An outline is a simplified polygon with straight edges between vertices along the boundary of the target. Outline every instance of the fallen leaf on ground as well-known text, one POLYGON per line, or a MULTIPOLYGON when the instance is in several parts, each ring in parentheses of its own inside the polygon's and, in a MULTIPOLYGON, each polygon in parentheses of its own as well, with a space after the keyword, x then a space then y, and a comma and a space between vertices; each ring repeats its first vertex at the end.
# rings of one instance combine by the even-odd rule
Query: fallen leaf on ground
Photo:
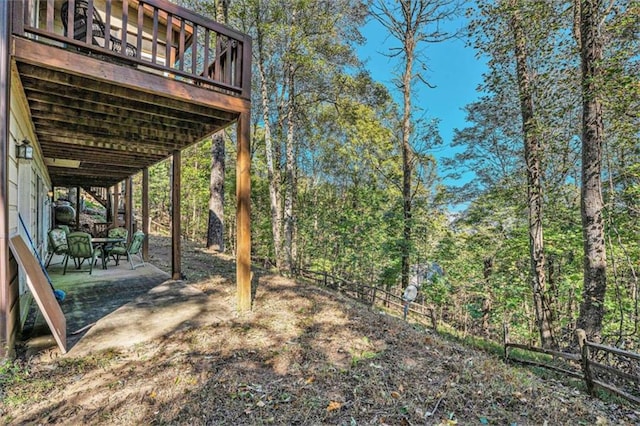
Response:
POLYGON ((331 412, 339 409, 342 407, 342 404, 338 402, 334 401, 331 401, 327 407, 327 411, 331 412))

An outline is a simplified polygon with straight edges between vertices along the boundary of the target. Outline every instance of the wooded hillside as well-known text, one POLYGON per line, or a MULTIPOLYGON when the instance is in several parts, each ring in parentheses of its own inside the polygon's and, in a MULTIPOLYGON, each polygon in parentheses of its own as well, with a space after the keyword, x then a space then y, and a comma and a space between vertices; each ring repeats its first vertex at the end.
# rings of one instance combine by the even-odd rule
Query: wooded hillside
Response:
MULTIPOLYGON (((571 345, 576 324, 587 330, 591 338, 631 350, 638 350, 640 312, 638 288, 640 212, 640 59, 640 5, 634 0, 481 1, 462 4, 449 0, 406 0, 395 2, 280 0, 226 0, 229 24, 253 36, 252 242, 254 259, 291 276, 304 268, 382 288, 403 287, 421 269, 420 288, 442 323, 462 332, 498 339, 504 322, 509 325, 514 340, 552 347, 571 345), (440 137, 437 117, 428 117, 429 104, 439 100, 416 97, 414 87, 428 85, 429 46, 453 36, 463 37, 487 65, 478 101, 466 106, 467 124, 448 142, 440 137), (389 73, 398 77, 397 86, 387 87, 373 79, 356 54, 355 47, 364 39, 360 29, 374 16, 384 22, 399 50, 391 50, 389 73), (467 25, 457 34, 437 31, 449 18, 467 25), (471 172, 473 179, 458 187, 449 185, 451 178, 471 172), (457 151, 437 162, 434 151, 453 146, 457 151), (413 22, 413 39, 401 31, 406 20, 413 22), (435 264, 441 273, 424 272, 435 264)), ((212 141, 206 139, 183 154, 182 228, 187 238, 208 241, 212 141)), ((235 241, 234 132, 226 135, 226 174, 224 214, 226 252, 233 254, 235 241)), ((151 169, 152 211, 160 222, 168 209, 168 163, 151 169)), ((183 2, 213 18, 220 5, 213 1, 183 2)))
MULTIPOLYGON (((157 288, 99 320, 68 355, 60 356, 55 346, 29 359, 0 364, 0 424, 84 424, 88 425, 159 424, 194 425, 435 425, 500 424, 537 425, 547 424, 634 425, 640 421, 640 412, 624 404, 590 398, 574 381, 569 385, 551 375, 544 380, 530 371, 502 362, 500 355, 483 351, 441 336, 411 319, 408 323, 392 312, 362 304, 335 292, 255 268, 256 291, 253 311, 239 316, 234 308, 235 270, 233 258, 203 249, 202 245, 187 241, 182 249, 187 282, 169 282, 159 287, 179 286, 189 297, 172 297, 157 288), (129 322, 129 336, 142 335, 143 340, 114 338, 114 324, 129 322), (167 311, 180 311, 186 322, 174 323, 167 311), (163 334, 148 334, 149 329, 170 323, 163 334), (134 313, 143 320, 130 322, 134 313)), ((150 242, 151 261, 166 271, 171 271, 170 238, 151 235, 150 242)))

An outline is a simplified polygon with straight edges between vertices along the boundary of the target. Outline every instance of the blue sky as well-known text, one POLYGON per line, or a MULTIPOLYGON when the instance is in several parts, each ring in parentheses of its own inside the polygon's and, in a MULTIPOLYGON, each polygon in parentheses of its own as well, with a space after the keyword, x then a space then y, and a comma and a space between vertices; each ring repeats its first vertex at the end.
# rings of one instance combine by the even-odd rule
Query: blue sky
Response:
MULTIPOLYGON (((476 59, 474 48, 466 47, 463 39, 452 39, 441 43, 431 44, 423 44, 421 48, 428 68, 426 77, 430 84, 436 86, 433 90, 420 83, 413 98, 413 105, 422 109, 421 113, 425 119, 436 118, 440 120, 439 130, 445 145, 433 153, 438 159, 454 156, 455 150, 450 146, 455 128, 465 128, 465 114, 462 107, 478 99, 481 94, 476 90, 482 79, 482 74, 486 68, 484 61, 476 59)), ((398 41, 386 36, 386 30, 376 21, 372 20, 364 28, 362 32, 367 39, 367 43, 358 49, 360 58, 366 62, 366 67, 371 73, 374 79, 388 86, 396 99, 400 100, 400 95, 391 82, 394 76, 393 71, 397 64, 396 59, 384 55, 389 52, 389 47, 399 47, 398 41)), ((466 21, 462 18, 447 25, 452 29, 464 27, 466 21)), ((447 184, 460 184, 471 178, 467 176, 463 181, 446 181, 447 184)))

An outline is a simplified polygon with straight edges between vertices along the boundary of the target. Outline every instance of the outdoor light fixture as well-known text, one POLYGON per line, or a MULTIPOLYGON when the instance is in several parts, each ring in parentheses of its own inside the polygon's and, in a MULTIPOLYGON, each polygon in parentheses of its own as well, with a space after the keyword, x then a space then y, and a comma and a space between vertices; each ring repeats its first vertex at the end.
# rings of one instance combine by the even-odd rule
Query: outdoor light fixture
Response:
POLYGON ((26 138, 25 137, 20 145, 16 145, 17 157, 21 159, 26 159, 30 160, 33 159, 33 148, 30 144, 30 141, 26 138))

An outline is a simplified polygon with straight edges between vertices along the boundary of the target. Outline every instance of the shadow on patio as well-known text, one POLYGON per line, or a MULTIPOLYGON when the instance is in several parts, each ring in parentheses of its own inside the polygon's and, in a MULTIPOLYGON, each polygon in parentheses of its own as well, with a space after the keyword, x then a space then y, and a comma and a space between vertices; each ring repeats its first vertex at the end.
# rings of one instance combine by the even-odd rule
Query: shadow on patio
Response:
MULTIPOLYGON (((54 256, 47 271, 55 288, 65 291, 66 296, 60 305, 66 319, 67 327, 67 349, 71 350, 89 329, 100 319, 166 281, 171 277, 167 274, 149 263, 132 271, 127 261, 123 259, 117 267, 113 261, 109 262, 108 269, 101 269, 99 260, 90 276, 85 262, 81 271, 75 269, 70 259, 65 276, 63 272, 62 256, 54 256)), ((57 347, 44 319, 37 306, 33 302, 22 338, 27 354, 57 347)))
MULTIPOLYGON (((54 256, 48 271, 55 288, 66 292, 65 300, 60 304, 66 320, 68 356, 75 357, 103 350, 131 347, 161 336, 167 336, 176 331, 205 324, 219 324, 235 317, 235 264, 232 257, 212 253, 187 240, 182 247, 183 267, 189 282, 171 280, 167 272, 170 268, 170 238, 150 234, 150 259, 154 264, 146 263, 132 271, 125 259, 117 267, 112 260, 106 270, 101 269, 99 260, 92 273, 75 271, 71 260, 63 276, 62 256, 54 256)), ((23 334, 21 351, 28 357, 47 354, 53 357, 59 356, 60 352, 38 307, 33 303, 23 334)))

